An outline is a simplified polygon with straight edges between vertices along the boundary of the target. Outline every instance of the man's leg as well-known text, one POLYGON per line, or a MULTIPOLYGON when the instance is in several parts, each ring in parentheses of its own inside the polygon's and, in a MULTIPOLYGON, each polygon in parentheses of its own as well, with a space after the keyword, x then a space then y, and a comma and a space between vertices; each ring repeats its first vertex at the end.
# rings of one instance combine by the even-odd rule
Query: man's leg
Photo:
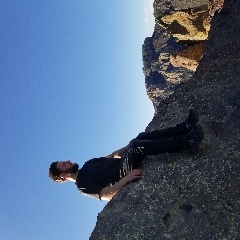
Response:
POLYGON ((136 139, 141 140, 155 140, 159 139, 170 138, 176 136, 184 135, 189 133, 194 125, 198 122, 199 118, 199 115, 195 108, 190 108, 189 110, 189 114, 186 120, 182 123, 178 124, 174 127, 171 127, 166 129, 158 130, 146 133, 144 132, 139 134, 136 138, 136 139))
POLYGON ((143 155, 155 155, 160 154, 164 152, 178 152, 200 144, 204 136, 204 133, 201 125, 197 124, 195 127, 191 132, 186 135, 175 136, 173 137, 154 140, 142 140, 136 139, 133 143, 133 148, 139 150, 137 151, 141 151, 143 155))

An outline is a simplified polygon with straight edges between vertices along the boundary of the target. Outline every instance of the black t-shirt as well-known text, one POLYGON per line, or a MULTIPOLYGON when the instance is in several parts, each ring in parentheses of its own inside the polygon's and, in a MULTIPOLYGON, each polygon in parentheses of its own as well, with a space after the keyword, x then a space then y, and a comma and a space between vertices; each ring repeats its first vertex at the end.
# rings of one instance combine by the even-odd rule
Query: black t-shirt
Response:
POLYGON ((79 170, 77 178, 75 183, 78 189, 82 194, 95 198, 100 199, 99 196, 101 189, 110 187, 110 186, 114 184, 120 180, 119 167, 119 165, 121 161, 121 159, 111 158, 106 158, 102 157, 100 158, 94 158, 86 162, 80 170, 79 170))

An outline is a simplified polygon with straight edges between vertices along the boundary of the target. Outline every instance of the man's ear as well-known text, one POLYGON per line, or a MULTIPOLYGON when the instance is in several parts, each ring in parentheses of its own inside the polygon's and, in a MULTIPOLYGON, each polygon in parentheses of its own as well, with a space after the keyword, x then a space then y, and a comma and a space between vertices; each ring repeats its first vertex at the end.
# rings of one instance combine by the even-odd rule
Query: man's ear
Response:
POLYGON ((58 176, 61 178, 65 179, 70 176, 69 175, 68 173, 62 173, 58 176))

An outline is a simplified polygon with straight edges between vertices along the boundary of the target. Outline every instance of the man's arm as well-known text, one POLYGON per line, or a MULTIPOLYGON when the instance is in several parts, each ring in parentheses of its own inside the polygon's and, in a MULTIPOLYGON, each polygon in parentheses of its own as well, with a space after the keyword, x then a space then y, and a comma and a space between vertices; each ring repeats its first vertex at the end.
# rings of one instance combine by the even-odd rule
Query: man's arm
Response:
POLYGON ((124 155, 128 148, 128 145, 120 149, 115 151, 109 155, 104 157, 107 158, 120 158, 124 155))
POLYGON ((134 179, 141 178, 142 176, 142 170, 140 169, 135 169, 131 171, 124 177, 118 182, 110 187, 106 189, 107 188, 104 188, 100 191, 99 196, 100 199, 103 200, 111 200, 114 195, 127 183, 133 181, 134 179))
POLYGON ((132 143, 134 139, 130 141, 128 145, 122 148, 115 151, 109 155, 105 156, 105 158, 120 158, 125 154, 128 149, 130 144, 132 143))

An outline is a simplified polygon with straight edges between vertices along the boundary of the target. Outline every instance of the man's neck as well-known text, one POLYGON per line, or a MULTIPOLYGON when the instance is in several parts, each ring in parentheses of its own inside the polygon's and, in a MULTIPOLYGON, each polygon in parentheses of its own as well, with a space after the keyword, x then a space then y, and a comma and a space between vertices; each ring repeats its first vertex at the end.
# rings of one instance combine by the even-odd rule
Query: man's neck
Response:
POLYGON ((70 174, 72 175, 67 178, 69 181, 77 182, 76 181, 78 175, 78 171, 75 171, 77 172, 70 174))

